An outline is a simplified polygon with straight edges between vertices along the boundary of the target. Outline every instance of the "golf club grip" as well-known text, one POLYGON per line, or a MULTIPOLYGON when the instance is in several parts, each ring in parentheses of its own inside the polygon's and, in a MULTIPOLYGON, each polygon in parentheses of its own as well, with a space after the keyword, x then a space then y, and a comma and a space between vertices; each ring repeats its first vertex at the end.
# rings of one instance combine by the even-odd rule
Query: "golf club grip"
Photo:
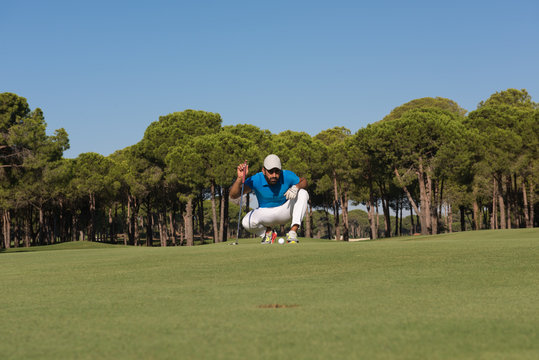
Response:
POLYGON ((242 185, 245 181, 245 178, 246 174, 245 174, 247 167, 248 163, 246 159, 244 162, 244 166, 242 174, 242 185))

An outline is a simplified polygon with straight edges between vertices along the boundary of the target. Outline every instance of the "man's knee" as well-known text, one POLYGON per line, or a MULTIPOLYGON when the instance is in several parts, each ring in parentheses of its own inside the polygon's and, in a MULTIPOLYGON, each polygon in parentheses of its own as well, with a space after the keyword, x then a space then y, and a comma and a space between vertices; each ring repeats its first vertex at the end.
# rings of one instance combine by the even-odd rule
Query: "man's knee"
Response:
POLYGON ((300 189, 298 192, 297 197, 298 197, 298 201, 302 200, 303 201, 307 201, 309 200, 309 196, 308 192, 304 189, 300 189))

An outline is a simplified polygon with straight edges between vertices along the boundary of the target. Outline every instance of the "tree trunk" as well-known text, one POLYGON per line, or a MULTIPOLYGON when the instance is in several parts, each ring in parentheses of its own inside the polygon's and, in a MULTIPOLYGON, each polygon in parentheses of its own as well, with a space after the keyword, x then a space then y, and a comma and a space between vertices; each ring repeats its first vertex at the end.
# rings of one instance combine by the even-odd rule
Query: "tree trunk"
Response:
POLYGON ((112 207, 110 207, 109 210, 108 218, 109 226, 109 242, 112 243, 113 243, 114 237, 113 216, 112 215, 112 207))
POLYGON ((513 207, 515 215, 516 227, 518 228, 522 228, 526 226, 524 217, 523 212, 520 207, 519 188, 518 181, 518 177, 515 173, 514 179, 513 192, 514 190, 513 203, 513 207))
POLYGON ((169 213, 169 226, 170 238, 173 246, 177 246, 176 237, 176 215, 175 206, 174 204, 172 209, 169 213))
POLYGON ((56 243, 57 239, 57 219, 54 213, 52 212, 50 213, 49 214, 49 239, 50 239, 49 243, 52 244, 56 243))
POLYGON ((410 230, 412 233, 410 235, 417 233, 414 222, 414 210, 412 206, 410 206, 410 220, 412 224, 412 228, 410 230))
POLYGON ((307 215, 305 218, 305 237, 310 238, 312 238, 312 209, 310 201, 309 200, 308 207, 307 215))
POLYGON ((216 192, 215 185, 215 184, 212 180, 211 185, 211 201, 212 213, 213 235, 213 242, 218 244, 219 240, 219 235, 217 217, 216 202, 216 198, 215 194, 216 192))
POLYGON ((194 197, 190 196, 188 198, 185 212, 183 216, 184 220, 185 233, 186 243, 187 246, 193 246, 194 244, 193 221, 193 198, 194 197))
POLYGON ((138 211, 135 216, 135 220, 133 224, 133 229, 134 239, 133 244, 134 246, 138 246, 141 245, 140 240, 140 221, 138 213, 138 211))
POLYGON ((512 202, 512 201, 511 178, 510 177, 505 179, 507 181, 503 181, 502 177, 502 182, 504 191, 503 192, 506 196, 506 214, 507 212, 506 221, 506 228, 511 230, 512 226, 512 221, 511 217, 512 211, 511 212, 512 202))
POLYGON ((431 184, 430 182, 431 190, 431 197, 430 195, 431 203, 431 234, 438 234, 439 232, 439 225, 438 202, 437 204, 438 198, 438 192, 439 194, 437 183, 438 185, 438 181, 434 180, 431 179, 431 184))
POLYGON ((66 242, 67 240, 65 225, 65 217, 63 207, 63 203, 62 199, 59 199, 57 212, 59 220, 59 224, 58 237, 60 242, 66 242))
POLYGON ((31 218, 30 220, 31 212, 30 215, 25 216, 24 219, 24 237, 23 239, 24 247, 30 247, 31 233, 31 218))
POLYGON ((420 202, 421 212, 419 212, 421 227, 421 235, 425 235, 429 234, 430 228, 430 224, 426 223, 428 218, 430 223, 430 214, 427 196, 426 194, 426 190, 424 178, 422 172, 418 172, 417 175, 418 175, 420 194, 420 202))
POLYGON ((440 226, 441 222, 441 218, 443 215, 443 211, 442 213, 443 207, 443 197, 444 185, 444 181, 443 179, 439 181, 439 189, 437 192, 437 202, 436 200, 437 205, 437 209, 436 220, 438 225, 437 229, 438 228, 437 232, 440 233, 441 231, 440 226))
POLYGON ((500 227, 501 229, 505 229, 507 228, 506 223, 506 211, 504 197, 503 189, 502 184, 502 180, 498 181, 498 200, 500 211, 500 227))
POLYGON ((78 229, 77 220, 77 216, 74 215, 76 214, 72 214, 71 225, 71 237, 72 241, 77 241, 77 235, 78 229))
POLYGON ((201 243, 203 246, 204 242, 205 235, 204 224, 204 208, 203 195, 202 190, 199 195, 198 204, 199 202, 198 211, 198 220, 199 230, 201 243))
POLYGON ((334 198, 333 203, 334 213, 335 239, 337 240, 341 240, 340 222, 339 215, 339 195, 338 188, 336 171, 334 169, 333 172, 333 176, 334 194, 334 198))
POLYGON ((375 206, 375 202, 371 195, 371 199, 367 202, 368 217, 370 226, 371 238, 372 239, 378 239, 377 232, 378 234, 377 227, 375 216, 375 209, 374 211, 375 206))
POLYGON ((533 178, 530 178, 530 183, 529 185, 530 189, 529 198, 530 218, 531 226, 529 227, 534 227, 535 225, 535 215, 534 208, 535 204, 534 199, 535 201, 534 191, 534 187, 533 178))
POLYGON ((141 218, 139 216, 139 210, 140 206, 138 201, 137 199, 134 205, 135 205, 133 209, 133 226, 134 242, 134 246, 138 246, 140 243, 140 222, 141 218))
POLYGON ((342 202, 343 224, 343 241, 349 241, 349 229, 348 208, 348 194, 345 190, 343 194, 344 198, 342 202))
POLYGON ((376 202, 375 211, 375 219, 377 235, 378 237, 379 225, 379 211, 378 202, 376 202))
POLYGON ((460 212, 460 217, 461 231, 466 231, 465 216, 465 208, 464 206, 460 206, 459 208, 460 212))
POLYGON ((162 247, 166 247, 168 239, 167 235, 165 215, 163 211, 159 211, 158 214, 158 227, 160 239, 160 246, 162 247))
POLYGON ((401 208, 401 201, 400 197, 401 196, 397 197, 395 201, 395 205, 396 209, 395 210, 395 227, 394 236, 398 236, 399 234, 399 208, 401 208))
POLYGON ((219 242, 221 242, 225 241, 225 229, 224 231, 225 223, 225 216, 227 215, 225 211, 225 188, 221 187, 220 188, 220 213, 219 234, 219 242))
POLYGON ((223 225, 222 234, 223 237, 222 242, 227 241, 230 222, 229 213, 229 188, 227 187, 226 186, 223 190, 224 203, 223 212, 224 221, 223 225))
POLYGON ((19 247, 20 239, 20 218, 19 216, 15 216, 13 236, 13 242, 14 248, 18 248, 19 247))
POLYGON ((403 233, 402 234, 403 222, 403 209, 404 203, 403 199, 399 197, 400 208, 399 225, 399 229, 398 234, 400 237, 403 233))
POLYGON ((2 210, 2 221, 3 227, 2 225, 4 244, 4 248, 11 248, 11 231, 10 214, 9 210, 2 210))
MULTIPOLYGON (((425 202, 425 210, 426 212, 425 217, 426 221, 426 225, 428 229, 428 234, 435 234, 433 227, 435 226, 433 220, 433 197, 432 195, 433 191, 432 180, 428 172, 423 172, 422 170, 423 176, 422 176, 426 181, 424 198, 425 202)), ((421 206, 423 207, 423 201, 421 206)))
POLYGON ((90 219, 88 231, 90 241, 94 241, 96 240, 95 233, 95 223, 96 203, 95 196, 96 195, 91 192, 89 192, 89 199, 90 219))
POLYGON ((478 189, 474 186, 473 195, 473 210, 475 225, 475 229, 473 230, 478 230, 482 229, 480 210, 477 200, 477 193, 478 189))
MULTIPOLYGON (((400 185, 406 193, 408 200, 411 205, 411 210, 412 212, 412 208, 420 218, 421 220, 424 216, 423 205, 421 202, 421 198, 420 200, 421 208, 421 212, 420 210, 416 203, 413 199, 410 192, 404 184, 400 175, 397 168, 396 169, 395 167, 394 172, 398 180, 400 185)), ((424 222, 421 225, 422 232, 423 234, 423 229, 425 226, 424 222)), ((414 228, 414 233, 416 232, 414 228)), ((420 184, 421 186, 421 182, 420 180, 420 184)))
POLYGON ((129 193, 128 195, 127 208, 127 226, 128 240, 129 244, 135 245, 134 244, 134 221, 131 209, 133 200, 132 201, 132 197, 129 193))
POLYGON ((391 237, 391 227, 390 216, 389 201, 386 196, 382 196, 382 204, 384 219, 384 236, 387 238, 391 237))
POLYGON ((327 233, 328 239, 332 239, 331 225, 330 222, 329 213, 327 208, 325 206, 324 209, 326 216, 326 221, 327 233))
POLYGON ((147 200, 146 204, 147 208, 147 212, 146 233, 146 246, 149 247, 153 246, 153 214, 151 209, 150 200, 147 200))
POLYGON ((496 180, 497 179, 493 178, 492 202, 491 223, 491 229, 497 229, 497 187, 496 180))
POLYGON ((179 245, 182 246, 186 245, 185 244, 185 226, 183 222, 180 222, 178 231, 180 236, 180 241, 179 245))
POLYGON ((38 239, 38 245, 42 245, 44 244, 45 236, 44 237, 45 231, 45 225, 43 208, 41 206, 39 209, 39 220, 38 239))
POLYGON ((448 228, 450 233, 454 232, 453 231, 452 226, 453 221, 452 206, 451 204, 448 204, 448 228))
POLYGON ((526 228, 532 228, 532 222, 529 220, 531 219, 530 214, 528 203, 526 188, 526 184, 524 180, 522 183, 523 207, 525 208, 523 209, 526 228))

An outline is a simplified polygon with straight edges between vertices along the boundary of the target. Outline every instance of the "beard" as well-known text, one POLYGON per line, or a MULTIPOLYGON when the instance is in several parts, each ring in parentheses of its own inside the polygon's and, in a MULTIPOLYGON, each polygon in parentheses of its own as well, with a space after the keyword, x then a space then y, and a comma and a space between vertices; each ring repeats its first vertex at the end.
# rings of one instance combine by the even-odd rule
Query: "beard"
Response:
POLYGON ((274 185, 278 183, 279 181, 279 177, 275 177, 271 178, 266 176, 266 180, 269 185, 274 185))

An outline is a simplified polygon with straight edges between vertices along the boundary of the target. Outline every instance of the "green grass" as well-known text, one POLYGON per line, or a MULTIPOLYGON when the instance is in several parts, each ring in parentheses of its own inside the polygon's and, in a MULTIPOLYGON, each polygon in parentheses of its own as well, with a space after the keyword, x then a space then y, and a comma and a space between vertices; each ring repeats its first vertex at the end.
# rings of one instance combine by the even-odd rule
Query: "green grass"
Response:
POLYGON ((253 240, 241 240, 239 247, 220 244, 185 248, 138 248, 87 243, 72 243, 32 249, 63 249, 59 251, 0 252, 0 359, 392 359, 539 359, 539 228, 502 231, 485 231, 348 243, 309 239, 298 245, 259 245, 253 240))

